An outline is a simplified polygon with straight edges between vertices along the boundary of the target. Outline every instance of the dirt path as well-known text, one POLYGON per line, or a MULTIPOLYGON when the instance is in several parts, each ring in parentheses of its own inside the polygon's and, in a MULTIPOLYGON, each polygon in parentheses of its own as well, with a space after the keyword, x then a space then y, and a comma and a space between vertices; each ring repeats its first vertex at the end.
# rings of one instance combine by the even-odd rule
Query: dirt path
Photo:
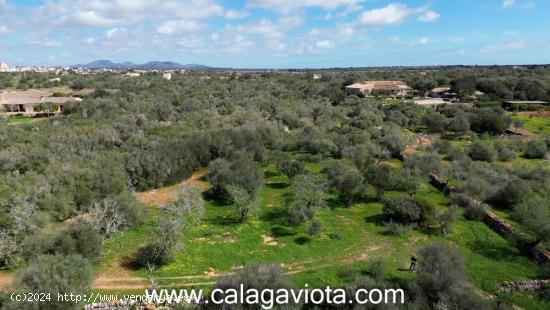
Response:
MULTIPOLYGON (((92 289, 144 289, 151 286, 147 278, 137 276, 130 270, 123 266, 120 261, 116 260, 106 266, 103 266, 100 271, 96 276, 92 285, 92 289)), ((209 187, 209 183, 201 180, 206 173, 208 169, 202 169, 195 172, 189 179, 177 184, 144 192, 136 193, 136 199, 145 204, 152 206, 159 206, 167 204, 174 200, 179 190, 184 186, 190 186, 205 192, 209 187)), ((176 286, 184 286, 203 285, 210 284, 211 277, 217 277, 217 274, 212 276, 206 275, 156 278, 154 280, 184 280, 197 279, 191 283, 184 282, 171 285, 166 285, 167 287, 176 286)))
POLYGON ((519 115, 520 116, 530 116, 546 118, 550 118, 550 111, 525 111, 523 112, 516 112, 515 114, 519 115))
POLYGON ((7 273, 3 272, 1 273, 0 274, 0 292, 6 291, 10 286, 14 278, 14 274, 12 273, 7 273))
POLYGON ((148 205, 152 205, 157 206, 166 204, 172 202, 175 198, 179 189, 180 189, 184 186, 190 186, 198 189, 204 191, 209 188, 209 184, 201 179, 206 173, 208 171, 205 169, 201 169, 193 174, 190 178, 183 182, 170 186, 159 188, 144 192, 136 193, 136 198, 141 202, 148 205))

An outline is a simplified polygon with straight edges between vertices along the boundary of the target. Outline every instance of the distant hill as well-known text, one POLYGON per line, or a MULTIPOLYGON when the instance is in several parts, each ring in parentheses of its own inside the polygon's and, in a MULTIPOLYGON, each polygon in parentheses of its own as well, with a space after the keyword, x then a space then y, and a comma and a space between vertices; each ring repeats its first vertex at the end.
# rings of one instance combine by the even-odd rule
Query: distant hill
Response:
POLYGON ((196 64, 189 64, 183 65, 175 62, 163 61, 153 61, 143 64, 135 64, 131 62, 115 63, 109 60, 99 60, 86 64, 81 64, 72 66, 77 68, 98 69, 134 69, 151 70, 155 69, 162 70, 178 70, 182 69, 193 70, 203 70, 210 69, 210 67, 202 65, 196 64))

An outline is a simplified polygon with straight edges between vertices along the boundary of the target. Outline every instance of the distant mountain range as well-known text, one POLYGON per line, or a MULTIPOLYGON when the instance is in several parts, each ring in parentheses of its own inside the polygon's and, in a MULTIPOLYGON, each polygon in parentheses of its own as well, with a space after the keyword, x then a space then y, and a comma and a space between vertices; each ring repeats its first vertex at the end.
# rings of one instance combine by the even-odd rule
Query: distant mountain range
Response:
POLYGON ((164 61, 153 61, 143 64, 137 64, 130 62, 115 63, 109 60, 99 60, 86 64, 81 64, 72 66, 76 68, 99 69, 132 69, 151 70, 155 69, 162 70, 179 70, 183 69, 192 70, 202 70, 211 69, 210 67, 202 65, 196 64, 187 64, 183 65, 175 62, 164 61))

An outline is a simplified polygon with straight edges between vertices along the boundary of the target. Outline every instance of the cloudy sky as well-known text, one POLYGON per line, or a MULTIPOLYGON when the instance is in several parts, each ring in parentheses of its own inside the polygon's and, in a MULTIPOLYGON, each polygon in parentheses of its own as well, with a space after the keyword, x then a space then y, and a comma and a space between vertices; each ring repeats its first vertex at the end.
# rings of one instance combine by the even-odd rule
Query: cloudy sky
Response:
POLYGON ((68 65, 104 59, 142 63, 152 60, 168 60, 183 63, 197 63, 211 66, 281 68, 455 64, 517 64, 550 63, 550 0, 399 0, 194 0, 0 0, 0 60, 12 65, 68 65))

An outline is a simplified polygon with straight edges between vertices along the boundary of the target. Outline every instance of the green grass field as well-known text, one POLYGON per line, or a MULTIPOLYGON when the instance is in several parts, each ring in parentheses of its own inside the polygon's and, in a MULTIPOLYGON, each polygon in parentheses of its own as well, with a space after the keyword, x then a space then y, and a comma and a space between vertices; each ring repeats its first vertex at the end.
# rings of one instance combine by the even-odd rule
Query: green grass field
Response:
MULTIPOLYGON (((503 281, 538 278, 539 267, 528 258, 522 255, 504 239, 481 222, 458 220, 444 240, 438 233, 427 234, 414 229, 399 237, 389 234, 382 221, 382 205, 374 200, 373 191, 368 192, 364 202, 348 207, 340 206, 334 196, 330 195, 329 208, 321 209, 317 215, 323 226, 323 232, 320 236, 311 238, 306 235, 304 227, 293 227, 286 224, 285 200, 291 189, 286 177, 277 175, 272 166, 265 169, 266 180, 261 190, 262 207, 258 215, 243 224, 239 224, 232 205, 223 205, 208 199, 206 206, 206 215, 201 225, 188 229, 182 238, 173 262, 156 270, 154 274, 160 285, 190 285, 208 288, 215 278, 205 278, 206 271, 213 270, 217 273, 227 272, 253 262, 282 264, 290 279, 297 285, 320 286, 324 285, 341 286, 354 281, 350 275, 360 275, 372 260, 382 260, 386 264, 384 278, 395 280, 413 279, 414 274, 407 271, 410 256, 416 255, 423 246, 441 240, 457 248, 464 258, 467 273, 474 286, 494 295, 496 286, 503 281)), ((110 268, 114 263, 130 261, 138 246, 146 241, 152 227, 145 225, 130 230, 107 241, 104 247, 104 257, 97 269, 110 268)), ((445 210, 450 204, 449 199, 426 182, 417 195, 435 204, 438 210, 445 210)), ((142 269, 131 272, 136 276, 146 278, 147 270, 142 269)), ((316 164, 309 164, 307 170, 318 172, 321 167, 316 164)), ((540 303, 532 299, 520 299, 525 302, 530 300, 535 309, 540 303)), ((388 196, 402 194, 389 191, 388 196)))
POLYGON ((550 135, 550 118, 530 116, 524 115, 512 115, 512 119, 522 121, 523 123, 523 127, 528 130, 536 134, 550 135))
POLYGON ((23 116, 8 116, 7 119, 12 123, 24 123, 33 121, 34 119, 29 117, 23 116))

